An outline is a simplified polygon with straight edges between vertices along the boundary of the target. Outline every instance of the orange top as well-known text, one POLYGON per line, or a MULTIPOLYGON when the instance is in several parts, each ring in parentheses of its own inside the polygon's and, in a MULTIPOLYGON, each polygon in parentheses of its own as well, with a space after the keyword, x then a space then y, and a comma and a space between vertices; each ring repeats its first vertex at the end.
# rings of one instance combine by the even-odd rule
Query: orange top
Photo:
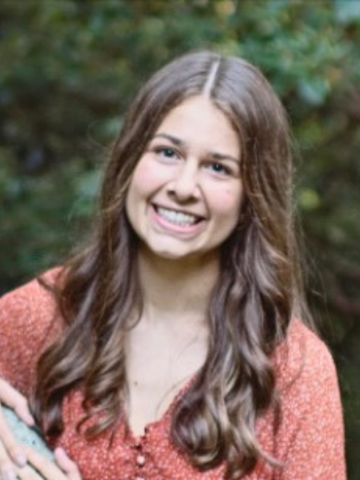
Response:
MULTIPOLYGON (((301 323, 295 320, 289 329, 287 340, 276 350, 275 367, 282 408, 282 419, 278 433, 274 435, 272 411, 267 412, 257 422, 258 439, 264 450, 282 462, 284 466, 279 470, 259 461, 253 473, 242 478, 249 480, 259 479, 306 480, 320 479, 327 480, 345 480, 344 446, 342 412, 335 368, 331 356, 322 341, 301 323)), ((159 479, 186 480, 192 479, 217 480, 222 479, 224 474, 224 464, 205 472, 200 472, 190 465, 189 461, 169 440, 171 414, 178 397, 159 421, 149 424, 143 436, 137 437, 127 431, 125 421, 119 425, 111 446, 109 446, 110 433, 105 433, 88 443, 76 430, 76 422, 82 416, 81 393, 77 391, 67 397, 63 405, 64 431, 58 442, 78 465, 84 479, 121 480, 159 479)), ((35 280, 4 296, 0 301, 0 374, 25 395, 29 395, 34 385, 36 364, 40 354, 64 329, 62 318, 57 314, 53 297, 35 280)))

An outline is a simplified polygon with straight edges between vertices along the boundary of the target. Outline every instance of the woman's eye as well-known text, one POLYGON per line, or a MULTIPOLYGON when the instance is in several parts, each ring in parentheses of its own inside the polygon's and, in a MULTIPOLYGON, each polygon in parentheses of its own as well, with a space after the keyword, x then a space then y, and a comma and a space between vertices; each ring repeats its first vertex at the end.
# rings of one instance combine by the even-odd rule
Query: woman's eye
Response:
POLYGON ((211 163, 210 163, 206 166, 207 168, 215 173, 225 175, 230 175, 231 173, 230 169, 222 164, 217 162, 213 162, 211 163))
POLYGON ((162 147, 160 148, 155 149, 155 151, 157 154, 167 158, 177 158, 178 156, 178 155, 175 150, 171 149, 173 148, 162 147))

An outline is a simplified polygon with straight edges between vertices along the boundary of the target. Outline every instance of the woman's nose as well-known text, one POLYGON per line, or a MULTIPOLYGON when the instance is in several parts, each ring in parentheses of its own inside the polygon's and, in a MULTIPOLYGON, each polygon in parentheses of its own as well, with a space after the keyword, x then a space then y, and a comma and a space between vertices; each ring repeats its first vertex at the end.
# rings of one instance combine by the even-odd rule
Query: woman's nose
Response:
POLYGON ((174 173, 174 177, 169 187, 169 192, 175 196, 177 200, 182 201, 186 201, 190 199, 194 199, 198 198, 200 190, 198 182, 199 180, 197 163, 196 165, 195 162, 186 162, 174 173))

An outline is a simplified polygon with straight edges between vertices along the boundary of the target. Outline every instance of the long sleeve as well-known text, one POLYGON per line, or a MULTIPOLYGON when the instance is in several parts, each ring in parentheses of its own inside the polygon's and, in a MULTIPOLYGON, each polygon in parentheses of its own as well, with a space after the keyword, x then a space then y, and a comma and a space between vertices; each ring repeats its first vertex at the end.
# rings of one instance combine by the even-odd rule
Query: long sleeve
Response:
MULTIPOLYGON (((0 299, 0 375, 8 381, 16 388, 20 390, 23 394, 28 395, 34 385, 36 365, 40 355, 49 343, 54 340, 61 330, 61 323, 57 314, 54 300, 52 296, 36 279, 27 284, 7 294, 0 299)), ((50 281, 54 276, 54 270, 45 275, 45 279, 50 281)))
POLYGON ((283 392, 283 419, 279 434, 277 449, 284 464, 280 478, 284 480, 297 479, 316 480, 342 480, 346 478, 344 447, 344 434, 342 412, 337 376, 333 360, 327 348, 316 336, 302 326, 300 327, 303 341, 298 343, 299 348, 295 348, 295 352, 289 354, 289 368, 282 375, 288 374, 290 369, 294 375, 294 364, 300 365, 297 372, 283 392))

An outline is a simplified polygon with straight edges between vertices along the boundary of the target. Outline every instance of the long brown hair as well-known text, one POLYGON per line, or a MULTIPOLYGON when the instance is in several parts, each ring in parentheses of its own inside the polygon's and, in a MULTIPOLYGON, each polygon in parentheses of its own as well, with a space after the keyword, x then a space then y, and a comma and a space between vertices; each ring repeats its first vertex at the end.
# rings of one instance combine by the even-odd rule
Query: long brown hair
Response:
POLYGON ((130 318, 140 317, 142 302, 137 275, 137 239, 126 217, 125 200, 134 169, 155 130, 169 111, 189 96, 205 94, 227 115, 239 137, 241 148, 241 175, 244 191, 244 204, 237 227, 222 247, 221 273, 209 306, 209 341, 207 359, 189 389, 179 401, 173 413, 171 435, 173 441, 199 469, 206 470, 224 461, 227 467, 227 477, 234 478, 252 470, 260 457, 270 460, 258 443, 255 434, 255 422, 260 414, 276 405, 276 384, 271 355, 284 337, 295 308, 301 304, 301 285, 293 221, 292 180, 292 159, 287 119, 280 101, 267 81, 258 69, 241 59, 209 52, 198 52, 180 57, 157 72, 144 86, 129 109, 120 133, 113 146, 103 181, 98 224, 88 248, 65 265, 55 291, 61 312, 67 325, 64 335, 42 355, 38 364, 38 381, 33 403, 35 415, 49 436, 62 433, 61 403, 72 388, 82 388, 87 418, 96 412, 101 414, 98 421, 85 431, 88 437, 95 436, 115 425, 122 413, 122 406, 126 396, 126 376, 124 356, 124 344, 130 318))

